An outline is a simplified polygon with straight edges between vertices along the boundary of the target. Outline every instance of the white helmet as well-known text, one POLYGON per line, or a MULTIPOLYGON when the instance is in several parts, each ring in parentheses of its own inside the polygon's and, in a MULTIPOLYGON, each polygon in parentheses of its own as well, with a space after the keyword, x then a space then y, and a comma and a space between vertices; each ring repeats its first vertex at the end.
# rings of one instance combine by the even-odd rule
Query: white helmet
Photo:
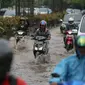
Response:
POLYGON ((68 21, 70 23, 68 24, 73 24, 74 22, 74 18, 70 17, 68 21))
POLYGON ((60 23, 61 22, 64 20, 60 19, 60 23))

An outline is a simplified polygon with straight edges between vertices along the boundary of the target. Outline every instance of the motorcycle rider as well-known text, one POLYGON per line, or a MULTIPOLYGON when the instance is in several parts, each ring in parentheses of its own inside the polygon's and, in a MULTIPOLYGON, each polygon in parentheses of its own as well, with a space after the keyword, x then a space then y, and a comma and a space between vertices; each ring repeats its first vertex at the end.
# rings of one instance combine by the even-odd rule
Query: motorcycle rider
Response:
POLYGON ((71 81, 75 80, 76 82, 76 80, 81 81, 85 81, 85 70, 84 72, 85 66, 85 36, 81 35, 79 36, 77 36, 75 40, 75 46, 76 54, 75 54, 64 59, 58 64, 56 66, 54 70, 51 75, 52 76, 49 82, 50 82, 50 85, 58 85, 58 83, 60 83, 64 81, 71 81))
POLYGON ((27 85, 23 80, 19 78, 15 78, 14 76, 10 75, 10 71, 13 58, 13 52, 10 46, 8 41, 3 39, 0 39, 0 85, 27 85))
MULTIPOLYGON (((74 22, 74 18, 70 17, 68 21, 68 24, 66 26, 65 32, 69 30, 76 29, 77 29, 77 27, 75 23, 74 22)), ((64 34, 64 38, 63 36, 65 46, 66 48, 66 34, 64 34)))
POLYGON ((49 30, 47 28, 47 22, 44 20, 43 19, 40 23, 40 28, 36 30, 38 31, 35 32, 35 36, 43 36, 47 38, 47 40, 50 40, 51 39, 51 35, 49 30))
MULTIPOLYGON (((49 30, 47 28, 47 22, 45 20, 41 20, 43 21, 40 21, 40 28, 36 30, 35 35, 34 37, 38 36, 42 36, 46 37, 47 40, 50 40, 51 39, 51 35, 49 30)), ((35 56, 35 52, 33 50, 33 52, 35 56)))
POLYGON ((74 18, 70 17, 68 21, 68 24, 66 26, 66 30, 69 30, 76 29, 76 24, 74 22, 74 18))
POLYGON ((20 26, 16 29, 18 30, 16 31, 21 30, 25 32, 25 35, 27 35, 27 31, 29 26, 29 22, 23 17, 21 17, 20 20, 20 26))

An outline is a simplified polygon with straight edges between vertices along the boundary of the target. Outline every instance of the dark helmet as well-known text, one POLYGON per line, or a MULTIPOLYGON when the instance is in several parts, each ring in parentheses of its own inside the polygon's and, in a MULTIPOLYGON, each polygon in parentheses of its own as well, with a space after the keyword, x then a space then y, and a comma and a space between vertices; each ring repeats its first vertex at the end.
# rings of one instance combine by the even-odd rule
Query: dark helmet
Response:
POLYGON ((78 58, 79 57, 85 56, 85 36, 81 35, 79 36, 77 36, 75 40, 75 47, 78 58))
POLYGON ((7 74, 10 70, 13 57, 13 52, 11 47, 10 46, 8 41, 3 39, 0 39, 0 82, 1 80, 1 79, 5 78, 7 74))
POLYGON ((45 31, 45 30, 47 26, 47 22, 44 20, 43 19, 40 23, 40 29, 44 31, 45 31))

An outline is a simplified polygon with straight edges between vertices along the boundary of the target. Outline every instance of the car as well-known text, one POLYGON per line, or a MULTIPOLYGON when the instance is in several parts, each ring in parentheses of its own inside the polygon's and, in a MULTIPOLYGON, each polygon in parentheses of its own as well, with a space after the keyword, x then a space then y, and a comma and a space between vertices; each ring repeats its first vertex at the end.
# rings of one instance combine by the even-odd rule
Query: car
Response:
POLYGON ((68 14, 64 16, 64 20, 63 23, 66 24, 68 23, 68 19, 71 17, 75 18, 74 19, 74 21, 78 26, 81 20, 82 16, 82 14, 81 13, 77 14, 78 13, 71 13, 73 14, 68 14))
POLYGON ((15 10, 6 10, 6 11, 3 16, 4 18, 7 17, 14 17, 16 15, 15 10))
POLYGON ((51 14, 52 12, 52 10, 48 8, 39 8, 39 14, 51 14))
POLYGON ((73 9, 73 12, 76 13, 81 13, 81 10, 79 9, 73 9))
POLYGON ((4 8, 0 9, 0 16, 3 16, 8 9, 9 8, 4 8))
POLYGON ((0 10, 0 16, 3 16, 4 15, 6 11, 4 10, 0 10))
POLYGON ((66 11, 66 13, 71 14, 69 13, 73 13, 73 9, 71 8, 67 8, 66 11))
POLYGON ((81 11, 82 15, 85 15, 85 9, 84 9, 81 11))
POLYGON ((78 35, 85 35, 85 14, 82 18, 79 26, 78 35))
POLYGON ((38 15, 39 13, 39 8, 34 8, 34 15, 38 15))
POLYGON ((7 8, 2 8, 1 11, 7 11, 9 9, 7 8))
POLYGON ((67 14, 76 13, 81 13, 81 11, 82 10, 78 9, 67 8, 66 11, 67 14))
POLYGON ((60 26, 60 30, 62 34, 63 32, 63 31, 66 26, 64 26, 68 24, 68 22, 69 18, 72 17, 74 18, 74 21, 77 26, 79 26, 82 16, 82 14, 80 13, 73 13, 69 14, 66 14, 64 17, 62 24, 60 26))

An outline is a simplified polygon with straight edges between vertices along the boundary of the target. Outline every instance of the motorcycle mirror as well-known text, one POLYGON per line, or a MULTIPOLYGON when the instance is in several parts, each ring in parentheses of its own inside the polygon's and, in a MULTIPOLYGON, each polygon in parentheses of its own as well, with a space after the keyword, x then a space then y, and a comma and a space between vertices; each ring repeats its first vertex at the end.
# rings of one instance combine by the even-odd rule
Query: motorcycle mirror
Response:
POLYGON ((78 32, 78 30, 77 29, 73 29, 72 32, 74 34, 78 32))

